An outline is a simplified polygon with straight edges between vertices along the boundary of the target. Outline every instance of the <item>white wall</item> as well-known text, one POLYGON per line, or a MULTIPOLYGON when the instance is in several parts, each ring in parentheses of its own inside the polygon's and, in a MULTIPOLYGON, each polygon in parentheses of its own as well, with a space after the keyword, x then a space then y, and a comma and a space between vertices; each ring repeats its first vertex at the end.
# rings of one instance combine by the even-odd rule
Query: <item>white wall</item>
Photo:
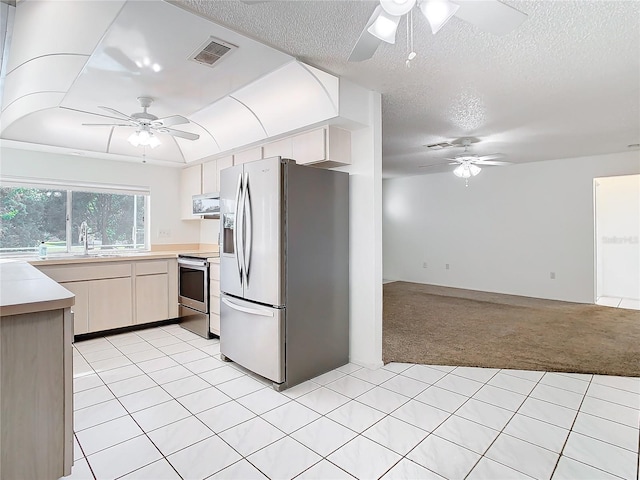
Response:
POLYGON ((640 173, 640 154, 636 151, 615 154, 531 163, 501 167, 486 168, 465 187, 464 181, 448 173, 389 179, 383 182, 383 224, 384 278, 527 296, 590 303, 595 301, 595 276, 593 179, 597 177, 640 173), (555 273, 556 279, 550 279, 551 271, 555 273))
POLYGON ((139 163, 106 160, 87 157, 2 148, 1 152, 0 175, 26 177, 63 181, 85 182, 149 187, 151 199, 151 245, 196 243, 200 243, 200 222, 180 221, 180 169, 139 163), (168 236, 159 236, 160 229, 169 234, 168 236))
MULTIPOLYGON (((350 361, 369 367, 382 366, 382 151, 381 128, 381 97, 379 93, 366 90, 349 83, 352 102, 358 101, 359 122, 365 122, 369 126, 351 131, 352 153, 352 163, 349 167, 336 169, 346 171, 350 174, 350 315, 350 361)), ((341 88, 348 83, 341 81, 341 88)))
POLYGON ((595 200, 597 271, 597 297, 603 296, 636 299, 640 298, 640 175, 627 175, 614 177, 598 178, 595 183, 595 200))

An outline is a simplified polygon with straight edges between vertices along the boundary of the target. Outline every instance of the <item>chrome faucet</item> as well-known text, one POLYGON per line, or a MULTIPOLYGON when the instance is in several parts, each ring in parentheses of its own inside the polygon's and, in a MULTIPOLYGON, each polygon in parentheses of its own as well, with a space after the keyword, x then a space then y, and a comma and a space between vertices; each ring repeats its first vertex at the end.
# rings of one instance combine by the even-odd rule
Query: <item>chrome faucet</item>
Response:
POLYGON ((84 247, 84 254, 88 256, 88 242, 89 244, 88 237, 88 225, 86 221, 83 221, 79 227, 79 242, 83 242, 82 243, 84 247))

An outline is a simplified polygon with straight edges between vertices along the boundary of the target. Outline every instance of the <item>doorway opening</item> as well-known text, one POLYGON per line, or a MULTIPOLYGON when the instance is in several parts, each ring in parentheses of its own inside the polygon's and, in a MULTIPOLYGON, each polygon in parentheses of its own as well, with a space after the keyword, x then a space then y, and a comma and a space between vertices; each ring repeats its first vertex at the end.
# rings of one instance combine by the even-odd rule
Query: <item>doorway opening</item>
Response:
POLYGON ((599 305, 640 310, 640 175, 626 175, 622 176, 594 178, 595 245, 596 249, 596 294, 595 303, 599 305))

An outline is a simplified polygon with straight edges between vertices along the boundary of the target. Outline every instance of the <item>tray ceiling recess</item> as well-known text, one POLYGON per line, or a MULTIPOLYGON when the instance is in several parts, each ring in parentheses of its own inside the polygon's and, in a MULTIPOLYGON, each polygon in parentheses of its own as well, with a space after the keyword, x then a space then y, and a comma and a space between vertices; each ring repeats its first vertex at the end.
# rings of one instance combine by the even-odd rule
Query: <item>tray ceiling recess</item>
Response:
POLYGON ((3 93, 0 137, 5 145, 45 145, 139 160, 144 152, 147 160, 180 164, 193 162, 338 116, 338 78, 297 61, 293 57, 162 1, 126 1, 58 2, 31 0, 17 3, 3 93), (190 121, 181 129, 200 137, 193 141, 159 132, 160 145, 152 150, 133 146, 127 141, 132 128, 117 126, 86 127, 82 123, 96 123, 96 114, 104 114, 104 106, 126 113, 139 109, 137 97, 153 98, 153 114, 161 118, 179 114, 190 121), (174 36, 165 32, 180 32, 174 36))

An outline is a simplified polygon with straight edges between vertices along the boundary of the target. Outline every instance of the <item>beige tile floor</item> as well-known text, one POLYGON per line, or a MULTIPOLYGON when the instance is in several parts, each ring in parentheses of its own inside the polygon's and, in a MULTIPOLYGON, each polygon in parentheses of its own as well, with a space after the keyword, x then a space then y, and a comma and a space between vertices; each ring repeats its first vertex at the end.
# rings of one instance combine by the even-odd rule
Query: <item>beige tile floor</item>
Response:
POLYGON ((236 364, 220 362, 218 341, 201 339, 175 324, 75 343, 74 353, 75 463, 70 479, 197 479, 208 478, 233 479, 339 479, 344 478, 465 479, 637 479, 640 411, 640 378, 392 363, 373 371, 351 363, 280 393, 236 364))

